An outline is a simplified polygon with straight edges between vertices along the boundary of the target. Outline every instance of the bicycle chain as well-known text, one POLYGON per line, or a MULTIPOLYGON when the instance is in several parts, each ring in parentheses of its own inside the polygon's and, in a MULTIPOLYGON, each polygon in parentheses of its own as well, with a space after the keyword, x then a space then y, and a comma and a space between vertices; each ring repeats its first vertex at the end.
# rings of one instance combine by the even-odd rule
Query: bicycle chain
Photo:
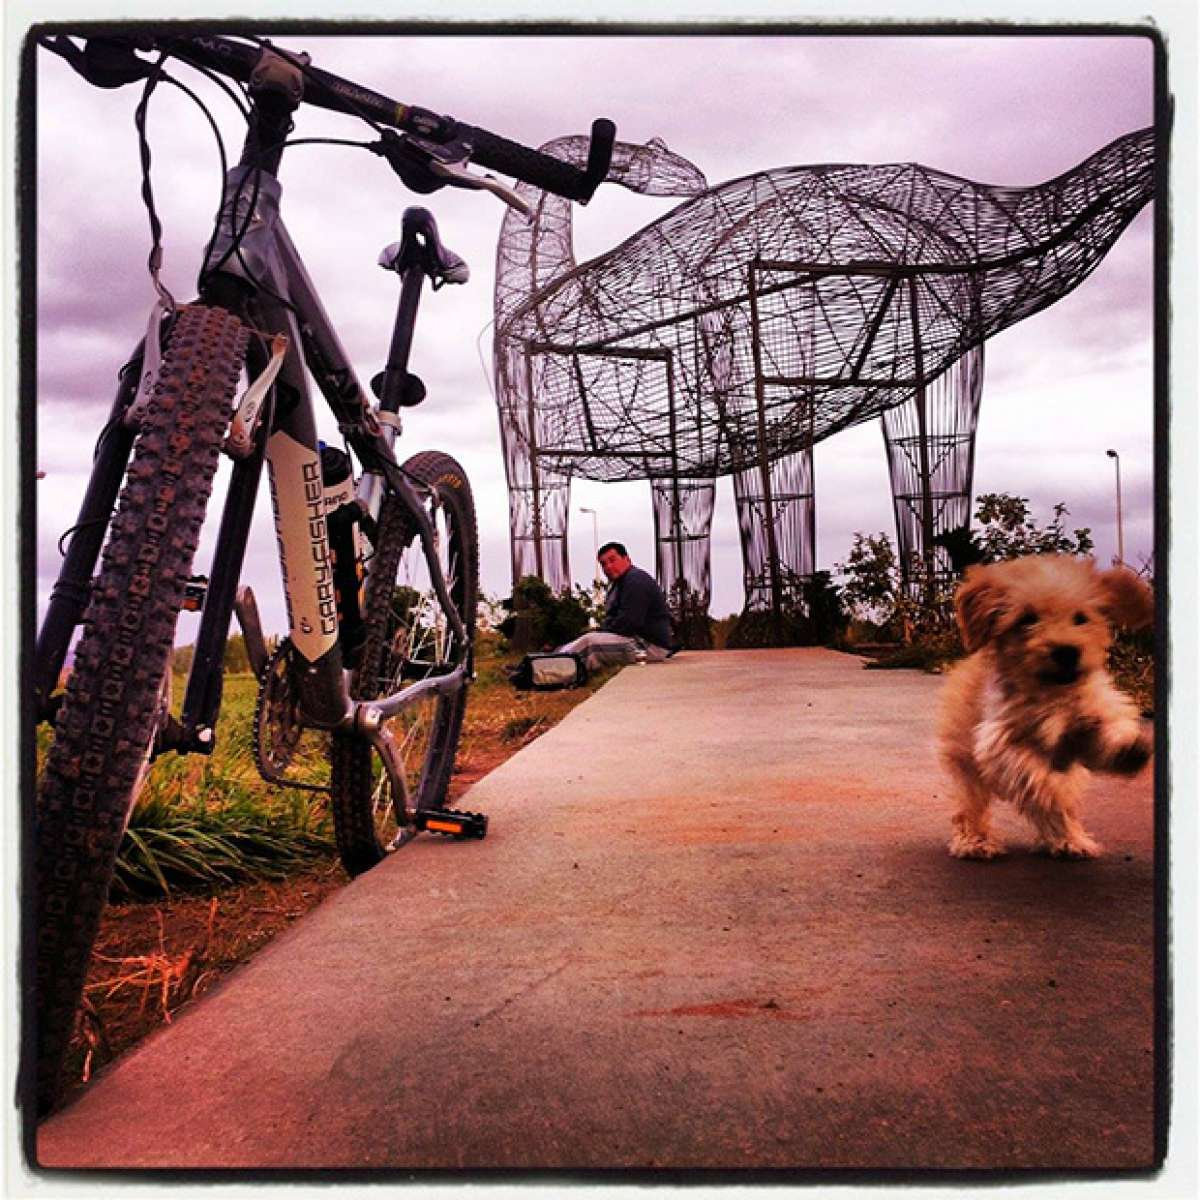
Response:
POLYGON ((291 762, 305 727, 300 715, 298 698, 289 666, 291 645, 289 639, 284 639, 269 657, 260 676, 253 723, 253 750, 256 765, 262 778, 268 783, 313 792, 329 793, 329 786, 293 779, 284 774, 291 762))

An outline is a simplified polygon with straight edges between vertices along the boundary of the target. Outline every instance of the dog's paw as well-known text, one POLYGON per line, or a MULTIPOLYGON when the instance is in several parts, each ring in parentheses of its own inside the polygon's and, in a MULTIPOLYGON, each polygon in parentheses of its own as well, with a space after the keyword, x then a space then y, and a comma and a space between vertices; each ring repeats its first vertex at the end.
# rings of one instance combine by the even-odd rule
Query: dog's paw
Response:
POLYGON ((1110 762, 1110 769, 1115 773, 1125 775, 1133 775, 1139 772, 1150 759, 1153 749, 1153 740, 1149 729, 1141 729, 1134 740, 1116 751, 1110 762))
POLYGON ((1102 851, 1100 845, 1089 835, 1082 833, 1069 838, 1054 839, 1043 843, 1042 847, 1051 857, 1077 860, 1098 858, 1102 851))
POLYGON ((989 835, 956 831, 949 842, 949 852, 954 857, 962 859, 988 860, 1003 856, 1006 852, 1003 843, 989 835))
POLYGON ((1100 730, 1099 722, 1092 720, 1079 720, 1072 724, 1057 742, 1052 751, 1050 759, 1051 768, 1056 771, 1066 771, 1078 761, 1089 759, 1094 753, 1100 730))

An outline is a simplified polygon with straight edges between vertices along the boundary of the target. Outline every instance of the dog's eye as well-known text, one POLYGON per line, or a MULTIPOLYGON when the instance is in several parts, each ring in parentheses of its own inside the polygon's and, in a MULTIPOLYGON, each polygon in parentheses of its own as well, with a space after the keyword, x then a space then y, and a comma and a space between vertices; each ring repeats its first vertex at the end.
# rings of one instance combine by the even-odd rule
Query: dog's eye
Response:
POLYGON ((1075 625, 1081 625, 1088 622, 1088 618, 1086 614, 1080 611, 1075 613, 1073 620, 1075 625))
POLYGON ((1016 623, 1019 628, 1028 628, 1037 623, 1038 618, 1036 612, 1032 610, 1025 610, 1016 623))

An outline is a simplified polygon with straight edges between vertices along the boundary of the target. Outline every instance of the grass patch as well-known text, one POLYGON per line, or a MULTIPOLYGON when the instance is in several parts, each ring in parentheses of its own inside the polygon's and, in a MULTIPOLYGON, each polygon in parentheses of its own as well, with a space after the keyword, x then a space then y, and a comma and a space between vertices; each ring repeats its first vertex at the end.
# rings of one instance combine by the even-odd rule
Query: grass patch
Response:
POLYGON ((113 897, 169 896, 172 891, 210 889, 252 879, 281 879, 333 854, 334 842, 327 810, 284 796, 273 805, 257 794, 241 791, 225 796, 201 795, 189 800, 170 801, 158 793, 141 797, 134 809, 116 864, 112 887, 113 897))
POLYGON ((933 673, 942 673, 955 661, 962 656, 962 652, 939 642, 915 642, 899 646, 865 662, 865 668, 871 670, 912 669, 933 673))
POLYGON ((545 717, 539 714, 520 714, 506 721, 500 732, 501 741, 508 742, 528 740, 530 734, 540 733, 545 726, 545 717))

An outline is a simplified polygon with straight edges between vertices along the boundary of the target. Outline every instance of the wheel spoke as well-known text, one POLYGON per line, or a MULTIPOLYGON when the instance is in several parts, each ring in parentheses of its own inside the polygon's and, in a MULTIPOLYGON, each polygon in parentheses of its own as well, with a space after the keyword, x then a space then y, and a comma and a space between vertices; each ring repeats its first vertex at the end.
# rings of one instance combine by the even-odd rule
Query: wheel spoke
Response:
MULTIPOLYGON (((366 591, 368 634, 362 668, 353 685, 356 698, 378 698, 396 693, 422 679, 446 674, 464 660, 466 647, 460 647, 436 591, 416 526, 397 497, 389 497, 380 515, 378 544, 370 564, 366 591)), ((387 729, 395 766, 405 795, 392 799, 392 784, 375 754, 359 743, 360 753, 371 753, 370 787, 358 801, 347 783, 334 803, 354 845, 347 862, 352 871, 370 866, 397 837, 397 813, 442 804, 461 724, 465 692, 448 697, 430 691, 390 718, 387 729), (362 804, 361 824, 354 814, 362 804)), ((436 558, 458 615, 468 630, 473 628, 477 588, 477 562, 474 512, 461 468, 443 455, 418 455, 404 468, 417 479, 428 479, 425 511, 433 529, 436 558)))

